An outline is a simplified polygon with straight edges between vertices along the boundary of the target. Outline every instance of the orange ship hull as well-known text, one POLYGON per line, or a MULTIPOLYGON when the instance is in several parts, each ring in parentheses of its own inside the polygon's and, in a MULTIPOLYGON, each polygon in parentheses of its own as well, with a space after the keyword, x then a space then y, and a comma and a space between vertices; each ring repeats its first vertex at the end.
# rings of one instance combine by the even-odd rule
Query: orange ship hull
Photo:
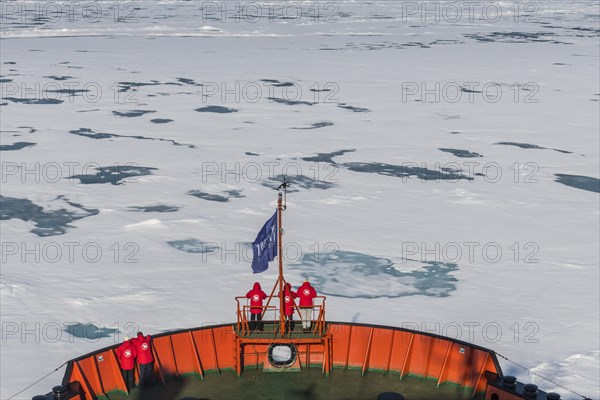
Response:
MULTIPOLYGON (((488 376, 501 377, 502 373, 496 355, 493 351, 461 341, 430 334, 393 327, 345 323, 329 322, 324 337, 292 338, 240 338, 236 332, 236 324, 219 325, 159 334, 153 337, 153 349, 155 358, 154 371, 159 383, 165 383, 172 378, 190 374, 202 376, 209 371, 233 370, 241 374, 245 368, 252 368, 269 365, 268 356, 269 346, 274 343, 293 343, 297 350, 299 368, 319 365, 325 375, 333 368, 360 369, 363 373, 371 371, 399 374, 401 378, 407 375, 436 380, 437 384, 452 383, 471 390, 473 395, 483 395, 488 389, 488 376)), ((109 393, 117 391, 127 392, 115 353, 116 346, 111 346, 69 361, 63 382, 64 387, 76 382, 82 387, 81 398, 90 400, 102 397, 110 398, 109 393)))

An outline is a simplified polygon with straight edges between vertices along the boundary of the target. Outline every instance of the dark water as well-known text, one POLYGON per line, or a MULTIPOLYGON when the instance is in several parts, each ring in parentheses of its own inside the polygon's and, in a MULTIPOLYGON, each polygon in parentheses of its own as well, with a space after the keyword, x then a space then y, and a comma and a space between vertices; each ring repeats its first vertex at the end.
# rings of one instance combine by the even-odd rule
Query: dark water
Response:
POLYGON ((327 121, 321 121, 323 122, 319 122, 311 124, 309 127, 293 127, 290 129, 303 130, 309 130, 316 129, 329 126, 333 126, 334 124, 333 122, 327 121))
POLYGON ((49 93, 64 94, 68 95, 72 97, 79 95, 81 95, 84 93, 90 92, 90 90, 84 89, 57 89, 55 90, 45 90, 45 92, 49 93))
POLYGON ((162 83, 154 80, 150 82, 118 82, 119 93, 120 92, 126 92, 132 90, 138 90, 139 87, 150 86, 157 86, 162 85, 162 83))
POLYGON ((229 197, 216 194, 212 194, 198 190, 191 190, 187 192, 187 194, 198 198, 210 201, 223 202, 227 202, 229 201, 229 197))
POLYGON ((277 83, 273 83, 272 86, 279 87, 290 87, 294 86, 294 83, 290 82, 281 82, 277 83))
POLYGON ((367 108, 357 107, 345 104, 346 103, 342 103, 338 104, 338 107, 341 108, 355 112, 360 113, 370 112, 371 111, 367 108))
POLYGON ((482 91, 475 90, 469 89, 465 87, 461 86, 461 91, 467 93, 482 93, 482 91))
POLYGON ((106 133, 97 132, 92 130, 93 129, 85 128, 78 128, 80 129, 68 131, 70 132, 69 133, 94 139, 105 139, 113 137, 119 137, 119 135, 106 133))
POLYGON ((329 182, 324 181, 316 180, 304 175, 287 176, 281 175, 277 175, 263 182, 262 185, 270 188, 275 189, 279 186, 284 179, 290 183, 290 187, 288 189, 289 193, 299 192, 299 189, 320 189, 324 190, 332 188, 336 186, 336 184, 329 182))
POLYGON ((326 88, 320 88, 322 89, 316 88, 311 88, 310 91, 315 92, 329 92, 333 90, 334 89, 326 88))
POLYGON ((200 254, 213 253, 220 248, 213 243, 207 243, 202 241, 198 239, 186 239, 184 240, 176 240, 167 242, 170 246, 179 250, 189 253, 200 254))
POLYGON ((28 133, 34 133, 38 131, 36 128, 29 126, 20 126, 17 128, 22 129, 27 129, 28 131, 28 133))
POLYGON ((292 106, 297 105, 305 105, 312 106, 318 103, 313 102, 311 102, 296 100, 291 100, 273 97, 267 97, 268 100, 276 103, 288 105, 292 106))
POLYGON ((80 204, 70 201, 62 195, 55 200, 63 203, 66 207, 50 211, 44 211, 43 207, 37 205, 28 199, 0 196, 0 220, 20 219, 24 221, 31 221, 35 223, 36 227, 31 232, 41 237, 65 234, 67 228, 73 228, 69 224, 74 221, 91 216, 99 214, 99 209, 86 208, 80 204), (68 210, 66 206, 70 209, 75 209, 75 211, 68 210))
POLYGON ((157 119, 152 119, 151 122, 157 124, 164 124, 169 123, 174 121, 172 119, 164 118, 155 118, 157 119))
MULTIPOLYGON (((416 48, 427 49, 441 45, 455 45, 464 44, 465 42, 459 40, 447 39, 439 39, 426 42, 415 41, 403 42, 384 40, 377 42, 373 41, 369 42, 348 42, 342 47, 331 47, 324 45, 316 50, 333 51, 370 51, 393 50, 401 50, 409 48, 416 48)), ((383 36, 378 34, 374 34, 372 35, 359 35, 363 38, 369 37, 378 38, 383 36)))
POLYGON ((70 176, 66 179, 79 179, 81 184, 104 184, 109 183, 115 185, 120 185, 125 179, 148 175, 150 175, 158 168, 123 165, 116 165, 114 166, 100 167, 96 168, 97 172, 96 174, 83 174, 70 176))
POLYGON ((229 190, 227 191, 224 192, 230 197, 228 198, 244 198, 245 196, 241 194, 243 192, 240 190, 229 190))
POLYGON ((238 109, 230 108, 222 106, 205 106, 207 107, 203 107, 195 109, 195 111, 199 112, 216 113, 234 113, 239 111, 238 109))
POLYGON ((555 181, 571 187, 593 192, 600 193, 600 179, 591 177, 577 175, 559 174, 555 174, 555 181))
POLYGON ((140 140, 153 140, 157 141, 168 142, 176 146, 182 146, 190 148, 196 148, 196 145, 184 144, 180 143, 170 139, 155 138, 147 137, 139 135, 123 135, 108 133, 97 132, 91 129, 87 128, 78 128, 80 129, 68 131, 69 133, 80 136, 82 136, 93 139, 125 138, 135 139, 140 140))
POLYGON ((32 105, 52 105, 59 104, 63 103, 63 100, 48 98, 32 98, 30 99, 26 98, 4 97, 3 99, 14 103, 18 103, 32 105))
POLYGON ((342 165, 352 171, 367 173, 374 173, 387 176, 407 178, 412 177, 418 178, 424 180, 447 180, 451 181, 460 180, 473 180, 473 178, 462 174, 461 171, 455 170, 448 168, 442 168, 439 170, 433 170, 426 168, 408 165, 397 165, 381 163, 365 163, 353 162, 342 164, 342 165))
POLYGON ((437 297, 445 297, 455 290, 457 279, 451 274, 459 270, 456 264, 437 262, 433 261, 421 263, 421 268, 408 270, 414 264, 393 263, 388 259, 350 251, 344 251, 333 248, 329 251, 304 254, 301 261, 289 267, 304 278, 309 279, 311 283, 320 294, 352 298, 399 297, 417 295, 423 295, 437 297))
POLYGON ((0 151, 9 151, 20 150, 29 147, 35 146, 36 144, 37 143, 27 142, 16 142, 16 143, 9 145, 0 145, 0 151))
POLYGON ((112 111, 112 114, 116 116, 122 117, 126 117, 131 118, 143 116, 143 115, 156 112, 156 110, 131 110, 129 111, 122 112, 116 111, 112 111))
POLYGON ((499 142, 494 144, 499 145, 503 145, 514 146, 519 147, 525 149, 539 149, 552 150, 563 153, 568 154, 572 154, 572 152, 564 150, 554 148, 550 148, 539 146, 534 144, 515 142, 499 142))
POLYGON ((63 330, 74 337, 93 340, 96 339, 105 338, 109 337, 115 333, 119 332, 118 329, 103 327, 99 327, 94 324, 87 323, 89 324, 73 323, 75 324, 67 324, 63 330))
POLYGON ((555 39, 556 34, 552 32, 514 32, 505 31, 501 32, 463 34, 463 36, 481 42, 519 43, 535 43, 544 42, 556 44, 569 44, 569 43, 561 41, 555 39))
MULTIPOLYGON (((58 65, 65 66, 70 69, 82 69, 84 68, 80 66, 70 65, 72 63, 68 61, 65 61, 63 62, 58 63, 58 65)), ((34 51, 46 51, 44 50, 31 50, 34 51)))
POLYGON ((470 152, 472 151, 458 149, 444 148, 439 148, 441 151, 450 153, 456 156, 456 157, 465 158, 469 158, 484 157, 480 154, 475 152, 470 152))
POLYGON ((514 146, 526 149, 548 149, 534 144, 525 143, 511 142, 499 142, 494 144, 499 145, 505 145, 514 146))
POLYGON ((202 84, 196 83, 193 79, 187 78, 176 78, 177 81, 184 84, 188 85, 197 86, 203 86, 202 84))
POLYGON ((158 205, 154 206, 133 206, 129 207, 129 211, 138 212, 158 212, 160 213, 175 212, 179 210, 179 207, 175 206, 161 205, 158 205))
POLYGON ((356 150, 354 149, 346 149, 328 153, 317 153, 317 156, 309 157, 303 157, 302 160, 309 162, 323 162, 327 163, 336 164, 336 163, 333 159, 333 157, 345 155, 343 154, 353 152, 356 150))
POLYGON ((45 76, 44 78, 50 79, 58 81, 62 81, 74 78, 71 76, 58 76, 52 75, 50 76, 45 76))
POLYGON ((269 83, 274 87, 291 87, 297 85, 293 82, 286 81, 282 82, 281 81, 274 79, 261 79, 260 81, 262 82, 269 83))

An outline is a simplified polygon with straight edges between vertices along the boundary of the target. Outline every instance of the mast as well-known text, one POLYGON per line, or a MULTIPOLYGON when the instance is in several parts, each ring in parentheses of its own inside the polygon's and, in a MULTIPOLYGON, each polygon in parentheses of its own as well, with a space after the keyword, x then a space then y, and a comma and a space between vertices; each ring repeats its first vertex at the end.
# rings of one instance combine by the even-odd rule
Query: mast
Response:
MULTIPOLYGON (((278 209, 278 250, 279 272, 279 276, 278 280, 279 284, 280 314, 279 312, 280 324, 280 332, 285 333, 285 324, 284 301, 285 303, 284 294, 284 286, 283 269, 282 238, 283 234, 282 217, 283 206, 282 203, 282 195, 281 190, 278 194, 278 209)), ((285 180, 282 185, 284 190, 286 189, 285 180)))
MULTIPOLYGON (((282 335, 286 333, 285 300, 284 296, 285 286, 285 281, 283 275, 283 246, 282 239, 284 232, 282 224, 282 211, 287 209, 287 187, 289 186, 289 182, 284 179, 283 182, 277 189, 279 191, 278 196, 277 208, 278 214, 278 248, 279 274, 278 278, 279 290, 279 305, 280 331, 282 335)), ((278 284, 276 283, 272 291, 274 291, 278 284)))

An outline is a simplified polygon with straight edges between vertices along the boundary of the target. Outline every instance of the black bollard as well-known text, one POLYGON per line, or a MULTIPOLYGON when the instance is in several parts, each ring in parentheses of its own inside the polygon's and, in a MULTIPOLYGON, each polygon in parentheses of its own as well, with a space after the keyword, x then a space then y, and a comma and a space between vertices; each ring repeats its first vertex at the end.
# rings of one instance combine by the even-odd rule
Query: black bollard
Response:
POLYGON ((524 386, 524 390, 523 394, 528 397, 535 398, 537 397, 538 389, 537 385, 533 384, 525 384, 524 386))
POLYGON ((515 389, 516 385, 516 378, 515 376, 507 375, 508 376, 504 376, 502 380, 502 386, 509 389, 515 389))
POLYGON ((52 394, 54 395, 54 399, 58 400, 65 399, 67 396, 68 389, 65 387, 61 385, 57 385, 52 388, 52 394))

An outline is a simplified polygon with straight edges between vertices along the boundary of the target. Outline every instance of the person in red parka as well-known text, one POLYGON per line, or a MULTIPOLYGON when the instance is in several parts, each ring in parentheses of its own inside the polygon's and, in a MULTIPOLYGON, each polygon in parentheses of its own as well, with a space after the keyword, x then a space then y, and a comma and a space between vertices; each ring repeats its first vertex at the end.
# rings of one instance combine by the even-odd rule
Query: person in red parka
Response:
POLYGON ((257 282, 255 282, 252 290, 251 290, 246 294, 246 298, 250 299, 250 311, 251 315, 250 330, 253 331, 258 330, 263 331, 262 315, 263 309, 262 310, 263 301, 267 296, 264 291, 262 291, 260 284, 257 282))
POLYGON ((291 333, 295 327, 295 323, 293 320, 293 316, 295 309, 296 304, 294 300, 298 295, 293 291, 290 283, 286 283, 284 291, 284 313, 287 319, 286 324, 286 331, 291 333))
POLYGON ((137 337, 133 339, 137 353, 137 359, 140 367, 139 376, 140 388, 143 389, 153 384, 153 361, 154 361, 152 349, 152 339, 150 335, 144 336, 142 332, 138 332, 137 337))
POLYGON ((128 391, 129 391, 135 387, 135 362, 137 355, 137 351, 135 346, 133 342, 129 337, 125 337, 124 342, 117 348, 116 353, 126 386, 128 391))
POLYGON ((302 320, 303 330, 305 332, 310 331, 311 326, 312 322, 312 311, 314 304, 314 299, 317 295, 315 290, 310 284, 307 279, 298 289, 297 294, 299 301, 300 312, 302 320))

